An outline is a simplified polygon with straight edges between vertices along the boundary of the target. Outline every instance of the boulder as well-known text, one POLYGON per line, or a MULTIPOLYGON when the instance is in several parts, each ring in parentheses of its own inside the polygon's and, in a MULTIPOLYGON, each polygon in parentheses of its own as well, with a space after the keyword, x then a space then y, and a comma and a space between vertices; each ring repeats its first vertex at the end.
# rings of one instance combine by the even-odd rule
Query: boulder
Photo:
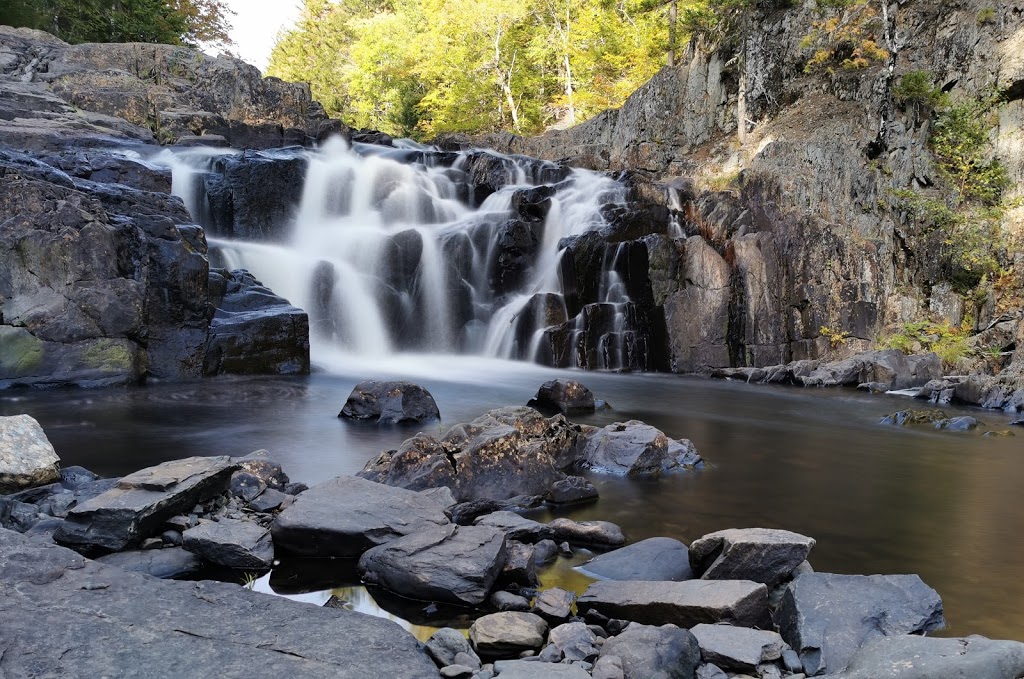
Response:
POLYGON ((0 494, 10 494, 26 488, 30 488, 59 481, 59 458, 38 422, 29 415, 18 415, 0 418, 0 494))
POLYGON ((526 612, 530 610, 530 603, 526 598, 506 591, 497 591, 490 597, 489 602, 491 606, 499 611, 521 611, 526 612))
POLYGON ((695 575, 708 580, 748 580, 764 583, 771 587, 788 578, 799 565, 804 562, 815 543, 814 539, 785 530, 752 528, 723 530, 706 535, 692 543, 689 548, 690 564, 695 575))
POLYGON ((414 533, 393 540, 365 552, 359 560, 358 568, 363 581, 411 599, 475 606, 486 601, 505 563, 506 555, 505 536, 499 529, 483 526, 447 526, 422 527, 414 533))
POLYGON ((184 548, 207 561, 227 568, 260 570, 269 568, 273 565, 274 551, 269 529, 248 521, 222 518, 217 521, 200 521, 198 525, 185 531, 182 535, 182 543, 184 548))
POLYGON ((554 540, 559 542, 565 541, 571 544, 600 547, 617 547, 625 544, 625 538, 619 526, 610 522, 602 521, 590 521, 576 522, 566 518, 557 518, 548 524, 554 531, 554 540))
POLYGON ((596 610, 609 618, 625 619, 645 624, 660 624, 669 623, 688 628, 698 624, 726 622, 741 626, 765 628, 769 626, 767 588, 762 584, 749 581, 718 581, 691 580, 683 582, 644 581, 599 581, 591 584, 577 602, 578 611, 596 610))
POLYGON ((542 410, 556 411, 568 416, 593 413, 595 409, 595 400, 591 391, 579 381, 556 379, 548 381, 541 385, 536 396, 529 401, 527 405, 542 410))
POLYGON ((783 651, 787 647, 781 636, 773 631, 758 630, 721 624, 712 625, 700 624, 690 630, 697 640, 704 661, 725 669, 754 672, 758 665, 780 659, 783 651))
POLYGON ((498 511, 479 517, 474 521, 474 525, 482 525, 497 528, 503 532, 508 539, 531 544, 544 539, 551 539, 554 535, 554 529, 548 525, 523 517, 513 512, 507 511, 498 511))
POLYGON ((418 385, 403 381, 378 381, 371 380, 357 383, 338 416, 342 418, 359 421, 373 421, 383 424, 435 421, 440 419, 440 414, 432 395, 426 390, 418 385))
POLYGON ((800 378, 805 386, 854 386, 864 383, 883 383, 890 391, 924 386, 928 381, 942 378, 942 363, 935 353, 908 356, 895 349, 868 351, 843 360, 822 365, 813 370, 807 377, 800 378))
POLYGON ((776 614, 776 622, 783 638, 799 654, 807 676, 843 671, 859 648, 866 642, 879 637, 931 632, 945 627, 941 600, 937 593, 914 575, 840 575, 824 573, 806 573, 798 576, 788 585, 776 614))
POLYGON ((225 491, 232 474, 237 468, 226 456, 216 457, 192 457, 165 463, 136 472, 120 479, 115 487, 78 505, 69 511, 63 523, 53 536, 58 543, 84 550, 120 551, 162 531, 166 520, 178 514, 188 512, 192 507, 225 491))
POLYGON ((692 443, 688 439, 671 440, 662 432, 640 421, 632 420, 624 423, 615 423, 600 429, 591 428, 583 432, 580 438, 580 463, 597 471, 634 476, 656 476, 662 473, 683 469, 692 469, 702 465, 702 460, 692 443))
POLYGON ((500 578, 501 585, 513 585, 529 587, 536 587, 539 583, 536 568, 533 545, 526 544, 513 540, 506 540, 506 558, 500 578))
POLYGON ((624 679, 625 676, 621 658, 611 655, 606 655, 598 658, 593 667, 592 674, 593 679, 624 679))
POLYGON ((159 579, 173 579, 187 576, 199 571, 202 567, 202 561, 195 554, 180 547, 172 547, 163 549, 134 550, 110 554, 99 557, 96 561, 128 571, 144 573, 159 579))
POLYGON ((281 464, 270 457, 269 451, 260 449, 242 457, 233 457, 231 461, 239 465, 240 470, 256 476, 269 488, 283 491, 290 481, 281 464))
POLYGON ((579 567, 589 574, 611 580, 683 581, 694 578, 690 565, 687 547, 682 542, 668 537, 654 537, 597 556, 579 567))
POLYGON ((551 630, 548 638, 549 648, 554 647, 558 652, 558 661, 565 659, 571 661, 586 661, 591 662, 600 654, 597 645, 597 636, 582 622, 571 622, 559 625, 551 630))
POLYGON ((461 632, 455 629, 447 627, 437 630, 426 643, 426 650, 439 667, 455 664, 457 655, 465 653, 476 659, 477 666, 479 665, 480 659, 473 650, 466 636, 461 632))
POLYGON ((570 476, 564 479, 556 481, 552 484, 548 494, 548 501, 555 504, 569 504, 589 501, 598 499, 598 489, 584 477, 576 476, 570 476))
POLYGON ((625 679, 692 679, 701 660, 701 653, 696 639, 690 632, 672 625, 653 626, 633 623, 620 634, 607 640, 601 650, 601 657, 612 656, 620 657, 625 679))
POLYGON ((74 465, 60 469, 60 482, 66 489, 73 490, 84 484, 98 480, 98 476, 92 472, 79 466, 74 465))
POLYGON ((534 612, 552 623, 562 623, 572 616, 572 608, 577 598, 575 593, 559 588, 549 588, 538 594, 533 604, 534 612))
POLYGON ((347 610, 324 608, 248 590, 235 584, 208 581, 190 582, 156 579, 85 559, 71 550, 0 529, 0 636, 4 644, 3 668, 7 677, 47 676, 84 679, 125 671, 139 676, 204 677, 363 679, 370 677, 401 677, 405 679, 437 679, 437 669, 414 637, 391 621, 347 610))
POLYGON ((469 637, 475 649, 483 657, 514 657, 523 651, 539 649, 544 643, 548 628, 548 624, 536 614, 521 612, 501 612, 483 616, 475 621, 470 628, 469 637))
POLYGON ((275 549, 300 556, 317 557, 355 557, 372 548, 402 536, 418 533, 430 528, 447 526, 449 522, 445 510, 455 502, 447 488, 417 492, 380 484, 353 477, 339 477, 314 486, 298 495, 295 501, 275 518, 271 528, 275 549))
POLYGON ((517 661, 504 661, 498 678, 503 679, 591 679, 591 674, 578 665, 564 664, 555 664, 535 661, 517 660, 517 661))
POLYGON ((963 679, 971 678, 1002 679, 1017 679, 1024 675, 1024 644, 1016 641, 993 640, 978 636, 962 638, 941 638, 904 635, 878 638, 865 644, 852 658, 846 670, 834 675, 835 679, 963 679))

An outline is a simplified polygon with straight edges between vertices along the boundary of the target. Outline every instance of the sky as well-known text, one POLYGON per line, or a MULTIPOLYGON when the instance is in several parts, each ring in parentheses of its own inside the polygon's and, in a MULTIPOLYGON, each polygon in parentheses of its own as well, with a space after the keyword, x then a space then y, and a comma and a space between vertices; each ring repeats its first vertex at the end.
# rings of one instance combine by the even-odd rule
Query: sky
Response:
POLYGON ((226 0, 226 5, 236 14, 231 18, 232 28, 230 34, 235 44, 230 50, 245 61, 256 66, 265 72, 269 56, 279 30, 292 26, 298 18, 300 10, 300 0, 226 0))

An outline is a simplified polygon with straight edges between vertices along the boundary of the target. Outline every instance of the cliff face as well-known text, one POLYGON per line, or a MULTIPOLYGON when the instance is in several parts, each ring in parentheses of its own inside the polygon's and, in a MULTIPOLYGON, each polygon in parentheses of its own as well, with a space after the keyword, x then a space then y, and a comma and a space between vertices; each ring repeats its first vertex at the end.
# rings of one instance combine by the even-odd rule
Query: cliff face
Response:
MULTIPOLYGON (((977 98, 996 90, 1006 99, 992 135, 996 152, 1011 177, 1010 200, 1024 196, 1024 2, 906 0, 878 11, 879 40, 891 57, 865 69, 804 73, 810 52, 800 44, 822 18, 811 1, 792 9, 762 9, 738 47, 708 54, 693 48, 683 66, 664 69, 621 107, 576 127, 531 138, 492 134, 485 141, 501 150, 569 162, 599 170, 641 169, 667 186, 704 186, 680 207, 689 237, 666 262, 674 269, 663 298, 674 370, 685 371, 725 365, 767 365, 799 359, 841 355, 864 349, 894 326, 929 316, 958 323, 956 310, 964 303, 980 330, 996 319, 992 300, 953 300, 934 267, 933 254, 914 242, 906 212, 897 206, 896 191, 935 186, 939 178, 928 143, 932 126, 927 113, 897 103, 892 90, 904 74, 924 70, 952 97, 977 98), (746 116, 742 138, 736 121, 741 83, 746 116), (831 332, 849 334, 842 342, 832 341, 831 332)), ((1004 236, 1011 245, 1024 234, 1024 209, 1016 207, 1003 219, 1004 236)), ((1024 274, 1024 260, 1011 247, 1003 258, 1024 274)), ((650 260, 666 263, 664 252, 650 260)))

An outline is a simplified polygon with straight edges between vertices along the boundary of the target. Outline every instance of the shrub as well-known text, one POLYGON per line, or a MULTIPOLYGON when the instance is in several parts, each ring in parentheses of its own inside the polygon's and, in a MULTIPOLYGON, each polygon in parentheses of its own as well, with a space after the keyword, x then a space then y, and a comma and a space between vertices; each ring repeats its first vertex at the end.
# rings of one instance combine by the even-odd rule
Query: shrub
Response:
POLYGON ((944 92, 933 84, 934 77, 931 72, 924 70, 916 70, 903 75, 893 89, 892 93, 895 100, 903 106, 923 107, 930 110, 939 108, 947 103, 947 98, 944 92))

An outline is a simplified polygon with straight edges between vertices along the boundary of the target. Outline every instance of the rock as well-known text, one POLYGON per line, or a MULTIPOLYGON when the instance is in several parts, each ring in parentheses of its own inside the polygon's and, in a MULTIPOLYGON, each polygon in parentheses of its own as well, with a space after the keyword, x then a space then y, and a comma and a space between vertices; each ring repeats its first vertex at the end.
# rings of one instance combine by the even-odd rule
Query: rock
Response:
POLYGON ((470 525, 478 518, 484 515, 502 511, 516 511, 539 506, 543 501, 542 496, 528 496, 522 495, 503 500, 493 500, 487 499, 473 500, 460 503, 452 507, 448 512, 453 522, 462 525, 470 525))
POLYGON ((559 546, 552 540, 543 540, 534 545, 534 554, 535 562, 539 565, 544 565, 553 562, 557 557, 559 553, 559 546))
POLYGON ((575 593, 559 588, 549 588, 540 593, 534 601, 534 612, 552 623, 562 623, 572 616, 572 607, 577 598, 575 593))
POLYGON ((697 624, 725 622, 748 627, 765 627, 769 625, 767 603, 767 589, 763 584, 746 581, 719 581, 692 580, 683 582, 637 581, 600 581, 591 584, 577 603, 578 610, 585 611, 592 608, 610 618, 621 618, 645 624, 660 624, 669 623, 688 628, 697 624))
POLYGON ((51 483, 59 480, 59 458, 38 422, 29 415, 18 415, 0 418, 0 494, 9 494, 24 489, 51 483))
POLYGON ((793 572, 806 558, 815 543, 814 539, 785 530, 751 528, 725 530, 709 534, 693 542, 689 549, 690 564, 694 574, 704 579, 737 580, 749 580, 763 583, 772 587, 790 576, 793 572))
POLYGON ((582 432, 580 445, 582 463, 597 471, 634 476, 656 475, 680 469, 691 469, 702 465, 702 460, 692 443, 688 439, 671 440, 662 432, 637 420, 612 424, 600 429, 593 429, 582 432))
POLYGON ((489 600, 490 605, 501 612, 508 611, 521 611, 525 612, 530 611, 530 605, 529 600, 524 597, 505 591, 500 591, 493 593, 489 600))
POLYGON ((1024 674, 1024 644, 1014 641, 997 641, 978 636, 962 638, 939 638, 908 635, 883 637, 868 642, 853 656, 846 670, 834 675, 838 679, 877 679, 881 677, 896 679, 960 679, 970 677, 990 679, 1016 679, 1024 674))
POLYGON ((426 643, 426 650, 439 667, 455 664, 457 654, 465 653, 476 659, 476 664, 479 668, 479 658, 473 650, 468 640, 464 634, 452 628, 443 628, 436 631, 426 643))
POLYGON ((192 457, 165 463, 136 472, 120 479, 115 487, 77 506, 69 512, 63 524, 53 536, 59 543, 85 550, 120 551, 162 531, 166 520, 223 492, 236 468, 226 456, 216 457, 192 457))
POLYGON ((475 621, 470 628, 469 637, 478 654, 488 657, 514 657, 521 651, 538 649, 543 645, 548 629, 547 623, 536 614, 520 612, 501 612, 483 616, 475 621))
POLYGON ((969 416, 959 416, 935 422, 935 429, 946 429, 952 431, 970 431, 975 429, 979 426, 979 422, 976 418, 969 416))
POLYGON ((937 593, 914 575, 877 575, 869 576, 812 573, 800 575, 788 586, 776 616, 779 631, 788 644, 799 653, 804 669, 808 676, 842 671, 863 643, 879 637, 935 631, 945 626, 941 601, 937 593))
POLYGON ((482 665, 479 657, 469 646, 467 650, 456 654, 454 663, 452 664, 468 667, 473 671, 481 670, 482 665))
POLYGON ((259 512, 266 513, 272 512, 291 500, 291 496, 272 488, 268 488, 248 503, 251 508, 259 512))
POLYGON ((479 517, 474 521, 474 525, 481 525, 494 527, 504 532, 508 539, 526 543, 535 543, 541 540, 553 538, 554 530, 549 526, 508 511, 498 511, 479 517))
POLYGON ((454 664, 440 669, 440 676, 446 679, 468 679, 473 676, 474 670, 472 667, 454 664))
POLYGON ((126 551, 98 557, 97 561, 129 571, 144 573, 159 579, 171 579, 183 577, 199 571, 202 566, 201 560, 194 554, 180 547, 162 549, 126 551))
POLYGON ((260 479, 268 488, 283 491, 290 483, 290 479, 284 471, 281 464, 270 457, 269 450, 257 450, 243 457, 232 458, 232 461, 238 464, 241 470, 253 475, 260 479))
POLYGON ((260 570, 269 568, 273 565, 274 551, 269 529, 250 522, 223 518, 218 521, 200 521, 198 525, 185 531, 182 536, 183 547, 209 562, 230 568, 260 570))
POLYGON ((533 546, 512 540, 506 540, 506 559, 499 581, 504 585, 513 585, 529 587, 535 587, 539 584, 533 552, 533 546))
POLYGON ((296 497, 296 501, 276 516, 271 528, 275 549, 301 556, 318 557, 357 557, 368 549, 405 535, 415 534, 430 528, 445 526, 449 523, 444 511, 455 502, 447 489, 417 492, 375 483, 354 477, 339 477, 314 486, 296 497))
POLYGON ((889 390, 896 390, 920 387, 932 380, 940 378, 942 374, 941 360, 934 353, 910 357, 895 349, 887 350, 870 351, 836 362, 824 364, 812 371, 810 375, 801 379, 805 386, 854 386, 864 383, 880 383, 886 385, 889 390))
POLYGON ((695 638, 689 631, 670 625, 654 626, 633 624, 620 634, 607 640, 601 650, 601 656, 615 656, 621 659, 625 679, 692 679, 700 662, 700 649, 695 638))
POLYGON ((501 671, 498 675, 501 679, 591 679, 591 675, 584 669, 575 665, 549 663, 519 660, 505 662, 501 671))
POLYGON ((687 546, 675 539, 664 537, 656 537, 644 540, 595 557, 581 566, 584 571, 602 578, 613 580, 682 581, 693 579, 687 546))
POLYGON ((603 655, 595 662, 592 674, 593 679, 624 679, 625 676, 621 658, 613 655, 603 655))
POLYGON ((564 518, 557 518, 548 524, 554 531, 554 541, 565 541, 575 545, 582 545, 600 547, 617 547, 626 543, 620 527, 612 523, 603 521, 589 521, 577 522, 564 518))
POLYGON ((729 675, 720 668, 713 664, 706 663, 698 666, 695 678, 698 679, 729 679, 729 675))
POLYGON ((564 415, 568 416, 592 413, 595 411, 595 401, 592 392, 578 381, 570 380, 554 379, 542 384, 536 396, 528 402, 528 406, 560 412, 564 415))
POLYGON ((382 382, 370 380, 359 383, 354 387, 338 417, 361 421, 375 421, 382 424, 435 421, 440 419, 440 414, 433 398, 430 393, 418 385, 409 382, 391 381, 382 382))
POLYGON ((310 366, 309 357, 309 322, 307 314, 264 286, 246 270, 211 270, 209 276, 210 303, 216 310, 211 320, 205 349, 204 374, 308 374, 310 366))
POLYGON ((74 466, 64 467, 60 469, 60 481, 63 486, 70 490, 74 490, 84 484, 98 480, 98 476, 92 472, 82 467, 74 466))
POLYGON ((4 670, 8 676, 58 676, 70 679, 108 676, 118 668, 133 667, 136 674, 184 677, 250 677, 254 679, 289 677, 321 677, 325 679, 361 679, 372 676, 436 679, 437 669, 414 637, 393 622, 351 611, 318 607, 252 591, 231 583, 159 580, 86 559, 69 550, 0 529, 0 637, 5 641, 4 670))
POLYGON ((786 647, 782 652, 781 658, 785 669, 791 674, 802 673, 803 667, 798 653, 790 648, 786 647))
POLYGON ((576 476, 570 476, 564 479, 556 481, 552 484, 547 499, 554 504, 567 504, 584 502, 598 499, 598 489, 584 477, 576 476))
POLYGON ((363 582, 379 586, 387 590, 412 599, 475 606, 486 601, 504 565, 506 557, 505 536, 500 530, 484 526, 447 526, 422 527, 414 533, 393 540, 364 552, 358 566, 363 582))
POLYGON ((229 483, 229 492, 234 496, 247 501, 251 501, 266 489, 266 484, 256 476, 245 471, 240 470, 233 474, 229 483))
POLYGON ((949 419, 947 415, 944 411, 936 409, 929 409, 925 410, 906 410, 898 411, 882 418, 880 424, 892 424, 900 426, 923 424, 935 424, 949 419))
POLYGON ((786 645, 781 636, 772 631, 765 631, 726 625, 715 625, 701 624, 691 628, 691 632, 696 638, 700 647, 703 660, 716 665, 721 668, 743 671, 754 671, 760 664, 780 659, 782 652, 786 645))
POLYGON ((555 663, 564 658, 570 661, 590 661, 596 658, 599 654, 596 635, 583 622, 572 622, 557 626, 550 631, 548 639, 549 646, 545 650, 552 648, 557 649, 559 658, 555 663))

